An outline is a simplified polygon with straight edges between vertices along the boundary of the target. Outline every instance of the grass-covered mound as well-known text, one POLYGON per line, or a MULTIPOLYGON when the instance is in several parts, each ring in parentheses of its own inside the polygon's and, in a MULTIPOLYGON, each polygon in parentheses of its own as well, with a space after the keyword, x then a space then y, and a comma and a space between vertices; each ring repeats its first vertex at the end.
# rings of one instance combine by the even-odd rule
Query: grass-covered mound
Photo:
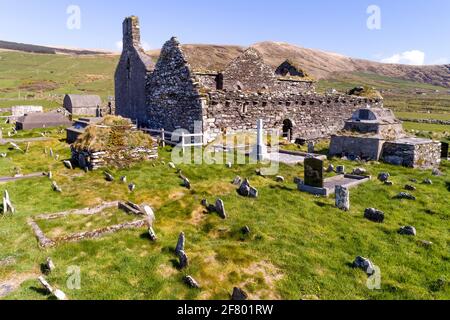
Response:
POLYGON ((79 162, 79 165, 83 167, 87 166, 93 170, 103 167, 126 167, 135 162, 148 159, 157 158, 157 145, 150 136, 141 131, 135 129, 131 121, 121 117, 111 116, 107 116, 104 120, 97 124, 89 126, 81 136, 77 139, 72 148, 72 159, 79 162), (79 160, 83 158, 86 160, 79 160))
POLYGON ((77 140, 74 144, 75 149, 94 152, 99 151, 114 151, 126 149, 147 148, 151 148, 154 143, 151 137, 143 132, 133 129, 133 125, 129 119, 113 116, 107 116, 104 120, 96 125, 90 126, 85 131, 77 140))
POLYGON ((353 95, 355 96, 373 99, 383 99, 383 97, 380 92, 375 89, 371 87, 365 86, 361 86, 351 89, 348 93, 349 95, 353 95))

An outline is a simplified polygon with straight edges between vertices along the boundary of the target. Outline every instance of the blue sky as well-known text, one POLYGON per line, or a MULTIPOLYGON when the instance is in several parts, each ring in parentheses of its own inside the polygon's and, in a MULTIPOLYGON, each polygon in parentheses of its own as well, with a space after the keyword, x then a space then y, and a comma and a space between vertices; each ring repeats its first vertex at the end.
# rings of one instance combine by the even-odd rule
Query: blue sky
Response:
POLYGON ((133 14, 140 16, 142 31, 142 38, 148 48, 157 48, 175 34, 182 43, 204 43, 248 45, 266 40, 287 42, 301 46, 335 52, 354 57, 379 61, 417 64, 450 63, 450 1, 446 0, 318 0, 314 1, 300 0, 170 0, 161 1, 145 0, 113 1, 109 0, 0 0, 0 39, 34 44, 59 45, 70 47, 117 50, 117 44, 121 39, 121 24, 124 17, 133 14), (81 11, 81 29, 67 29, 67 8, 71 5, 77 5, 81 11), (366 26, 369 15, 366 9, 371 5, 379 6, 381 15, 381 29, 371 30, 366 26))

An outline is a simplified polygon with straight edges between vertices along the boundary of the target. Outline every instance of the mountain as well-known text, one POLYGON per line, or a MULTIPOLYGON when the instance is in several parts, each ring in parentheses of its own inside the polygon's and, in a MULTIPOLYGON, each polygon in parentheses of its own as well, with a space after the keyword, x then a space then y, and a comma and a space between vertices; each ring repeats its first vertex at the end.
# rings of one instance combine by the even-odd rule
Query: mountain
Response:
MULTIPOLYGON (((275 68, 287 59, 291 59, 299 65, 312 76, 319 80, 334 78, 339 74, 347 74, 357 72, 370 73, 388 77, 443 87, 450 87, 450 65, 422 66, 417 66, 394 64, 386 64, 360 59, 356 59, 333 53, 312 49, 307 49, 286 43, 274 42, 261 42, 253 45, 263 56, 266 62, 270 65, 275 68)), ((234 58, 244 51, 245 47, 226 45, 187 44, 182 46, 189 62, 195 70, 221 70, 234 58)), ((155 60, 158 58, 160 50, 153 50, 148 52, 155 60)))
POLYGON ((52 47, 26 44, 13 42, 3 41, 0 40, 0 50, 18 51, 31 53, 50 54, 60 54, 83 55, 90 55, 105 54, 109 54, 109 52, 98 50, 75 49, 52 47))

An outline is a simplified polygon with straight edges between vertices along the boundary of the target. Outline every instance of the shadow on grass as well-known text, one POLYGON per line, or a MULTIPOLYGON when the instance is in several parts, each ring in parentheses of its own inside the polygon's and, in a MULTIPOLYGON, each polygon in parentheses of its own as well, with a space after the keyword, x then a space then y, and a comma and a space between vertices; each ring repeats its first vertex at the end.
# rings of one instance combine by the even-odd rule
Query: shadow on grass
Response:
POLYGON ((298 189, 294 188, 281 185, 272 185, 271 184, 270 189, 273 189, 285 191, 295 191, 298 189))
POLYGON ((55 298, 51 296, 49 292, 45 289, 44 288, 40 288, 32 286, 30 289, 31 290, 45 297, 47 297, 48 300, 55 300, 55 298))
POLYGON ((450 192, 450 181, 447 181, 446 183, 446 187, 449 192, 450 192))
POLYGON ((314 201, 315 204, 321 208, 327 208, 325 207, 331 208, 335 208, 335 206, 324 202, 318 201, 314 201))

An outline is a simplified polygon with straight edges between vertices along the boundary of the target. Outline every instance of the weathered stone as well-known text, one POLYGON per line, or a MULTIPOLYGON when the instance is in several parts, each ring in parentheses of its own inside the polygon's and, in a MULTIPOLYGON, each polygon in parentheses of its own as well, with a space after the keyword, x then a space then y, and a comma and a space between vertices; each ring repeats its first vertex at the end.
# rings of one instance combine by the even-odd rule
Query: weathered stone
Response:
POLYGON ((190 288, 199 289, 200 287, 199 283, 191 276, 186 276, 185 278, 184 276, 184 281, 190 288))
POLYGON ((62 193, 62 190, 54 180, 52 183, 52 187, 53 191, 60 193, 62 193))
POLYGON ((5 189, 4 191, 3 200, 3 214, 7 214, 9 212, 13 214, 15 213, 15 209, 11 202, 8 190, 5 189))
POLYGON ((48 257, 45 264, 45 268, 49 274, 50 273, 53 272, 56 268, 56 267, 51 258, 49 257, 48 257))
POLYGON ((246 292, 239 288, 235 287, 233 290, 232 297, 231 295, 231 300, 236 301, 243 301, 248 299, 248 296, 246 292))
POLYGON ((215 207, 216 212, 217 212, 222 219, 226 219, 227 217, 223 200, 219 199, 217 199, 215 207))
POLYGON ((294 179, 294 184, 299 185, 300 185, 304 184, 304 180, 300 178, 296 177, 294 179))
POLYGON ((382 181, 380 182, 385 182, 389 180, 390 176, 390 174, 388 173, 380 173, 378 176, 378 180, 382 181))
POLYGON ((258 198, 259 194, 258 190, 256 188, 252 187, 250 187, 249 192, 249 197, 252 198, 258 198))
POLYGON ((400 228, 399 233, 399 234, 403 235, 412 236, 416 236, 417 234, 416 229, 412 226, 404 226, 400 228))
POLYGON ((248 226, 244 226, 241 230, 244 235, 247 235, 251 233, 251 231, 249 227, 248 226))
POLYGON ((250 194, 250 183, 248 179, 245 179, 242 183, 239 189, 238 190, 239 195, 243 196, 244 197, 248 197, 250 194))
POLYGON ((375 272, 375 267, 373 263, 368 259, 360 256, 358 256, 353 263, 353 267, 356 268, 358 268, 364 271, 369 276, 373 275, 375 272))
POLYGON ((403 199, 415 201, 416 199, 416 197, 408 193, 402 192, 400 193, 396 196, 393 198, 398 199, 403 199))
POLYGON ((40 283, 44 286, 46 290, 50 293, 58 300, 68 300, 67 295, 66 297, 65 293, 58 289, 54 289, 45 279, 42 275, 38 279, 40 283))
POLYGON ((230 162, 229 161, 226 165, 227 168, 231 169, 232 167, 232 163, 230 162))
POLYGON ((430 185, 434 184, 432 183, 434 182, 430 179, 425 179, 423 182, 423 184, 430 185))
POLYGON ((176 169, 176 165, 172 162, 169 162, 168 165, 171 169, 176 169))
POLYGON ((242 178, 238 176, 232 181, 233 186, 234 185, 240 185, 242 182, 242 178))
POLYGON ((179 263, 179 267, 180 269, 184 269, 189 265, 189 261, 187 256, 185 252, 183 251, 179 251, 178 253, 179 263))
POLYGON ((331 173, 335 171, 335 168, 333 164, 330 164, 327 169, 326 171, 327 173, 331 173))
POLYGON ((62 162, 64 163, 64 164, 67 169, 73 170, 73 166, 71 161, 66 160, 62 162))
POLYGON ((362 176, 367 174, 367 170, 363 168, 357 168, 353 170, 352 174, 362 176))
POLYGON ((152 226, 155 221, 156 221, 156 217, 154 212, 152 208, 150 206, 146 205, 144 205, 142 209, 143 212, 147 218, 150 226, 152 226))
POLYGON ((369 208, 365 210, 365 215, 364 213, 365 218, 373 222, 380 223, 384 222, 385 216, 384 212, 377 210, 373 208, 369 208))
POLYGON ((191 184, 189 179, 185 177, 183 180, 183 186, 188 189, 190 190, 191 188, 191 184))
POLYGON ((126 176, 122 176, 120 179, 121 183, 126 184, 127 182, 127 177, 126 176))
POLYGON ((276 181, 280 183, 284 183, 285 182, 285 178, 282 176, 277 176, 276 179, 276 181))
POLYGON ((335 199, 336 207, 341 210, 345 211, 349 211, 350 209, 350 193, 349 189, 342 186, 337 185, 335 188, 335 199))
POLYGON ((184 251, 185 245, 185 235, 183 231, 182 233, 180 233, 176 248, 175 247, 175 252, 178 256, 179 252, 184 251))
POLYGON ((345 166, 341 165, 340 165, 336 167, 336 173, 341 175, 345 174, 345 166))
POLYGON ((434 168, 432 172, 432 175, 435 176, 443 176, 443 174, 439 169, 435 168, 434 168))
POLYGON ((111 182, 113 182, 115 180, 113 176, 109 173, 108 172, 104 172, 105 177, 106 181, 111 182))
POLYGON ((405 190, 411 191, 415 191, 418 189, 414 186, 410 185, 405 185, 405 190))
POLYGON ((148 229, 148 231, 149 237, 151 241, 156 242, 157 240, 158 239, 156 234, 153 228, 153 227, 150 226, 148 229))
POLYGON ((132 183, 128 185, 128 188, 130 192, 134 192, 136 188, 136 185, 133 183, 132 183))
POLYGON ((51 181, 53 178, 53 174, 50 170, 47 175, 47 176, 51 181))
POLYGON ((429 248, 433 246, 433 242, 424 240, 420 240, 418 243, 422 246, 426 248, 429 248))

